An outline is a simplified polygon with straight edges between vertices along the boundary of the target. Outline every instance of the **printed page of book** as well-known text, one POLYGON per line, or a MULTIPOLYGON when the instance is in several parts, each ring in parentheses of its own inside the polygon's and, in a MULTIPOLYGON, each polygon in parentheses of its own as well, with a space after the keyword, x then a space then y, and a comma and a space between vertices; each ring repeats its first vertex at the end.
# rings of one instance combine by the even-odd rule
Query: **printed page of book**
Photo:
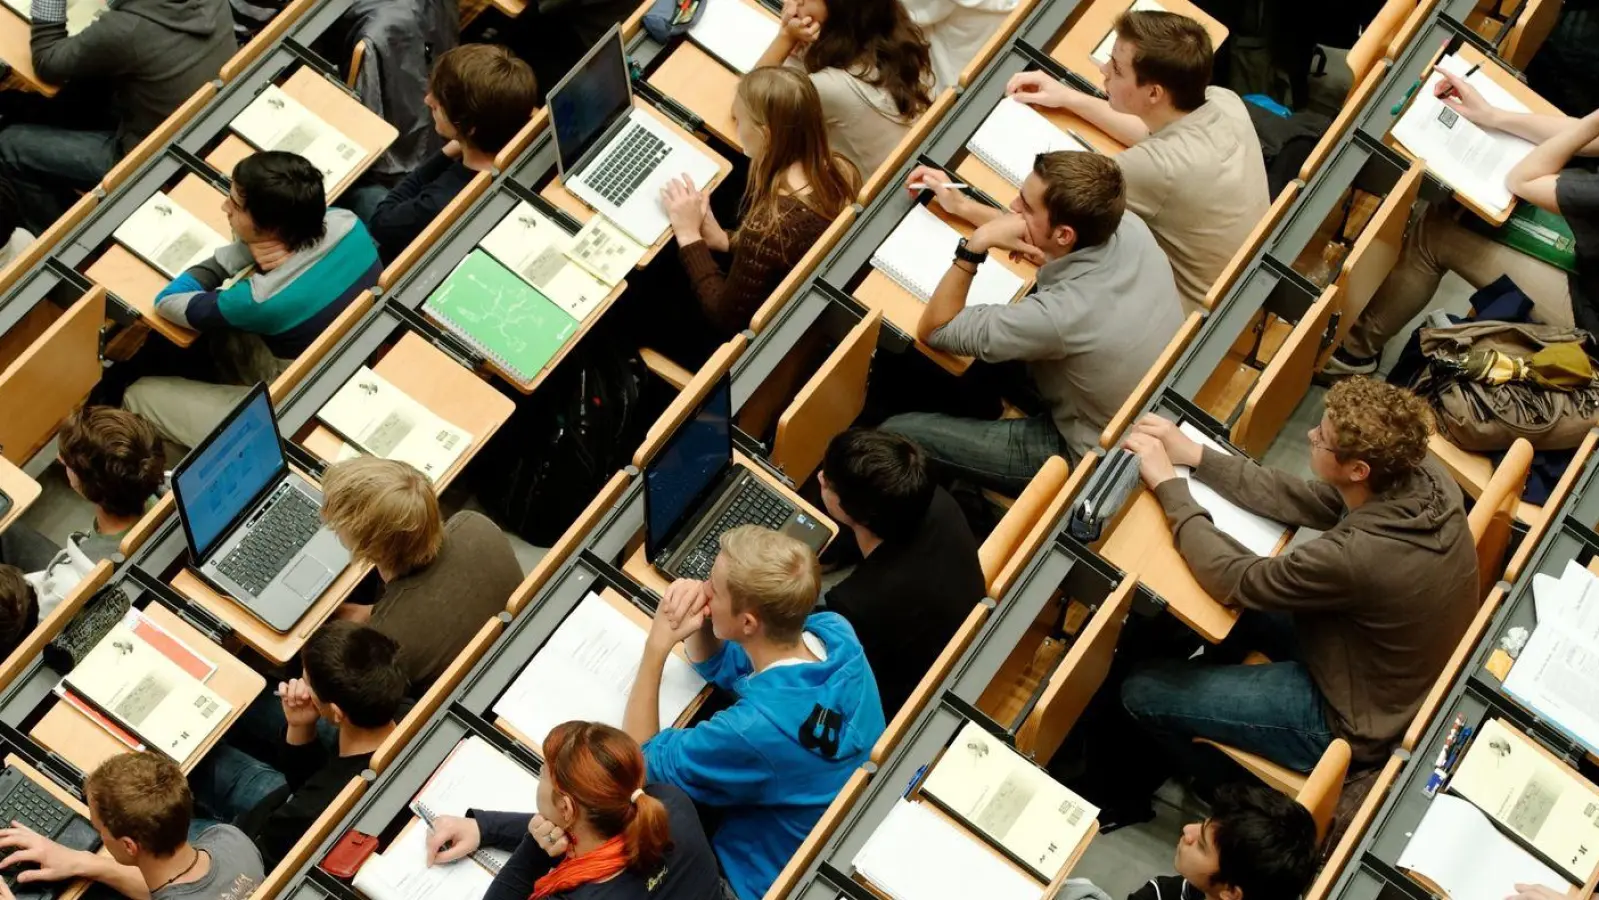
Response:
POLYGON ((523 201, 479 243, 482 248, 579 321, 584 321, 610 293, 611 287, 566 256, 575 238, 530 204, 523 201))
POLYGON ((472 436, 442 419, 368 367, 364 366, 330 400, 316 416, 342 436, 374 456, 409 463, 433 481, 449 470, 473 442, 472 436))
MULTIPOLYGON (((1425 163, 1433 174, 1486 210, 1500 212, 1514 204, 1514 198, 1505 182, 1507 174, 1536 146, 1531 142, 1502 131, 1484 129, 1466 120, 1440 100, 1435 94, 1444 77, 1435 70, 1414 93, 1410 105, 1391 129, 1391 135, 1425 163)), ((1486 101, 1496 107, 1524 113, 1529 110, 1481 70, 1467 78, 1467 83, 1478 89, 1486 101)), ((1471 65, 1453 53, 1440 60, 1436 68, 1464 77, 1471 65)))
POLYGON ((638 263, 648 248, 636 241, 608 219, 596 212, 574 237, 571 243, 564 251, 566 256, 588 271, 609 287, 613 287, 624 279, 638 263))
POLYGON ((1466 800, 1440 793, 1435 797, 1397 862, 1398 866, 1424 876, 1445 891, 1450 900, 1503 900, 1516 894, 1515 884, 1546 885, 1564 894, 1571 885, 1560 875, 1498 831, 1487 816, 1466 800))
POLYGON ((229 238, 218 233, 163 192, 156 192, 113 232, 113 237, 142 259, 169 278, 175 278, 190 267, 211 258, 217 250, 229 243, 229 238))
POLYGON ((900 798, 854 858, 852 867, 876 888, 894 900, 949 900, 953 898, 982 898, 986 900, 1040 900, 1045 888, 1015 869, 983 845, 980 839, 939 816, 931 807, 900 798))

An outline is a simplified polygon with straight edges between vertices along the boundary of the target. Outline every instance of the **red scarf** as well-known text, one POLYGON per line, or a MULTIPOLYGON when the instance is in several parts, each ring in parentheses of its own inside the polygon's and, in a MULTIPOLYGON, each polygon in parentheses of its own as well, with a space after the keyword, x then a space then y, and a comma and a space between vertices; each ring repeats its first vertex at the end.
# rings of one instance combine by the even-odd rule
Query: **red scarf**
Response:
POLYGON ((624 838, 620 834, 602 844, 591 852, 580 856, 569 855, 549 872, 536 880, 530 900, 539 900, 590 883, 602 881, 616 875, 626 867, 627 857, 624 838))

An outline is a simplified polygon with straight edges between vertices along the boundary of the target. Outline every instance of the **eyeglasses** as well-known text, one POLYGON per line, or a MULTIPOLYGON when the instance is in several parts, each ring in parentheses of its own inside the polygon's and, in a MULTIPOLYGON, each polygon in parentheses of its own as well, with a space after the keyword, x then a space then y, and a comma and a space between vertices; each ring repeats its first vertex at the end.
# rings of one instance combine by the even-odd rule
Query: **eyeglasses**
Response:
POLYGON ((1309 442, 1312 448, 1322 450, 1328 452, 1336 452, 1336 447, 1332 444, 1326 441, 1322 436, 1321 428, 1319 425, 1309 433, 1309 442))

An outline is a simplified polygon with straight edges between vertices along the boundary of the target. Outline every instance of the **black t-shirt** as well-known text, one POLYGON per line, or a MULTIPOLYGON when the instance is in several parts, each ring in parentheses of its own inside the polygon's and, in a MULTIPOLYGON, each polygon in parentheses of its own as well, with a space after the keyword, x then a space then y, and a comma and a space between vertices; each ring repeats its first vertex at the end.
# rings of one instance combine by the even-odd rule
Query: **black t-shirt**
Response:
POLYGON ((304 745, 282 745, 273 763, 285 776, 287 786, 275 792, 241 816, 235 824, 255 843, 261 854, 265 870, 269 872, 280 862, 350 781, 370 766, 371 753, 342 756, 330 753, 319 738, 304 745))
MULTIPOLYGON (((644 875, 626 870, 608 881, 587 884, 552 896, 562 900, 705 900, 720 897, 720 876, 717 861, 690 798, 676 786, 650 782, 644 791, 667 806, 672 841, 659 872, 644 875)), ((526 832, 533 814, 471 810, 468 814, 479 822, 481 846, 497 849, 515 849, 482 900, 525 900, 532 895, 535 882, 557 864, 526 832)))
POLYGON ((1128 900, 1204 900, 1204 894, 1178 875, 1165 875, 1155 877, 1130 895, 1128 900))
POLYGON ((893 718, 986 591, 975 539, 957 503, 943 488, 938 488, 918 530, 905 541, 885 541, 826 595, 826 607, 843 615, 855 629, 877 682, 886 720, 893 718))
POLYGON ((1579 169, 1568 169, 1561 172, 1556 181, 1556 199, 1561 213, 1571 230, 1575 243, 1575 272, 1568 275, 1575 324, 1599 340, 1599 174, 1579 169))

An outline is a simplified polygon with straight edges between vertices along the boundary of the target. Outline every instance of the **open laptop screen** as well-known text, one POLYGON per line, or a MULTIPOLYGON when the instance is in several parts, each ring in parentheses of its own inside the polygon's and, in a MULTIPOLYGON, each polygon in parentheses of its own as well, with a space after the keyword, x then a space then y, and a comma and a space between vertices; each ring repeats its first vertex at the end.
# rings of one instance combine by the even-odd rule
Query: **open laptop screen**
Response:
POLYGON ((605 134, 612 123, 629 112, 631 100, 628 69, 619 31, 613 27, 563 79, 550 93, 549 104, 562 174, 573 170, 585 155, 605 134))
POLYGON ((202 562, 235 520, 245 512, 263 490, 283 475, 286 468, 267 392, 259 386, 232 415, 180 464, 173 481, 179 510, 197 563, 202 562))
POLYGON ((730 381, 725 375, 707 396, 699 409, 679 428, 645 472, 646 553, 652 560, 663 546, 673 537, 685 518, 724 472, 732 458, 730 381))

